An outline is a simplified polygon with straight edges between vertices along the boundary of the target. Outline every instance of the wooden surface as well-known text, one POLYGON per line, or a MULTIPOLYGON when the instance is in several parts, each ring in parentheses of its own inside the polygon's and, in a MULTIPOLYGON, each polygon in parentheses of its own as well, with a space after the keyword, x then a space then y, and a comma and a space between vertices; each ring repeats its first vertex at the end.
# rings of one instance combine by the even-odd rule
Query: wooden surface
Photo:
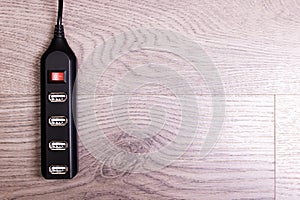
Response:
MULTIPOLYGON (((111 90, 130 66, 135 66, 137 59, 143 63, 166 63, 188 81, 194 91, 198 104, 200 118, 196 136, 193 142, 183 155, 161 170, 145 173, 120 172, 111 168, 108 163, 97 161, 79 139, 80 172, 73 180, 44 180, 40 174, 39 79, 39 59, 51 40, 55 21, 56 1, 26 0, 15 1, 1 0, 0 5, 0 134, 0 199, 246 199, 300 199, 299 154, 300 150, 299 127, 298 122, 300 105, 297 100, 300 96, 300 24, 299 17, 300 1, 296 0, 224 0, 156 1, 152 0, 140 1, 81 0, 75 1, 65 0, 64 22, 68 41, 78 58, 80 68, 96 46, 116 35, 140 28, 157 28, 177 32, 198 43, 207 54, 218 70, 225 92, 225 113, 217 118, 225 118, 218 142, 203 160, 199 155, 203 141, 203 134, 207 133, 211 122, 212 110, 211 98, 220 95, 210 93, 202 77, 190 70, 189 65, 183 61, 174 61, 172 56, 158 52, 133 52, 111 64, 104 76, 99 78, 95 109, 101 130, 105 130, 112 142, 118 145, 121 132, 111 118, 110 104, 111 90)), ((148 112, 153 102, 166 110, 168 115, 175 117, 165 125, 164 130, 167 135, 176 131, 180 120, 180 105, 168 91, 149 86, 140 90, 134 97, 130 105, 132 119, 141 127, 145 127, 151 120, 148 112)), ((137 146, 125 146, 130 149, 152 148, 143 143, 137 146)), ((127 106, 119 106, 120 112, 126 112, 127 106)))
POLYGON ((300 163, 299 154, 300 148, 299 141, 299 124, 297 123, 300 113, 300 108, 298 100, 300 96, 296 95, 289 96, 283 95, 278 96, 276 101, 278 102, 276 119, 277 121, 276 125, 277 127, 277 144, 276 142, 277 150, 277 194, 278 198, 285 199, 298 199, 300 194, 299 181, 300 180, 299 173, 299 169, 300 163))

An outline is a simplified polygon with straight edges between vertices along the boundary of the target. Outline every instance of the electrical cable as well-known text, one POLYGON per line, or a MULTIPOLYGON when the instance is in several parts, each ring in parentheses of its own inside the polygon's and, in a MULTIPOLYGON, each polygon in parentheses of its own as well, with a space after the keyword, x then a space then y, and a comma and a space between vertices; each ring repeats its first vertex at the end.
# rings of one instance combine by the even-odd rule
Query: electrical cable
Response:
POLYGON ((64 28, 62 24, 63 7, 63 0, 58 0, 58 10, 57 19, 57 23, 55 27, 55 31, 54 33, 56 37, 64 37, 64 28))

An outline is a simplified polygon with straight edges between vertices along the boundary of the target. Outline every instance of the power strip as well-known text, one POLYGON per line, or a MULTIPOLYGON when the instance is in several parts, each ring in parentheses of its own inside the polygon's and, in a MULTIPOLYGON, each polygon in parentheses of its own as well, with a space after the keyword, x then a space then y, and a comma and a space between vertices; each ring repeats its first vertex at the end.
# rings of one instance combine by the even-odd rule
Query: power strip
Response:
POLYGON ((77 145, 77 133, 75 125, 76 100, 75 99, 76 95, 73 89, 75 81, 77 68, 77 61, 75 55, 69 46, 64 35, 64 29, 62 22, 63 0, 59 0, 59 5, 57 23, 55 27, 54 37, 49 47, 43 55, 41 59, 41 163, 42 175, 47 179, 70 179, 74 177, 78 170, 77 145))

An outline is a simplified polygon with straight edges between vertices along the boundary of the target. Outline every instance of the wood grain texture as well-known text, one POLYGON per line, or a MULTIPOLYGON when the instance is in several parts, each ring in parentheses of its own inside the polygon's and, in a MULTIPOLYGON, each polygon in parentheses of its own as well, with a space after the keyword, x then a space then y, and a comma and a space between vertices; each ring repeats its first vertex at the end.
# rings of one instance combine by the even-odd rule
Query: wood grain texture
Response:
MULTIPOLYGON (((273 130, 273 96, 228 96, 226 102, 226 115, 220 139, 205 159, 200 158, 199 151, 203 142, 203 136, 209 126, 211 113, 210 96, 198 96, 198 102, 203 116, 195 140, 182 156, 161 170, 148 173, 138 173, 122 172, 112 169, 109 164, 97 161, 81 143, 79 143, 80 171, 73 180, 57 181, 44 180, 40 174, 40 139, 39 126, 34 123, 39 120, 39 105, 38 96, 8 96, 0 95, 1 133, 0 144, 0 162, 1 178, 0 199, 61 199, 60 195, 65 199, 204 199, 246 199, 251 198, 270 199, 274 198, 274 156, 273 143, 274 139, 273 130)), ((111 116, 118 117, 111 114, 108 108, 111 97, 97 96, 96 111, 101 122, 100 129, 114 135, 120 134, 119 127, 110 120, 111 116)), ((138 102, 131 102, 136 112, 132 112, 132 117, 139 115, 137 122, 142 126, 147 119, 140 106, 144 105, 145 109, 150 109, 147 99, 152 98, 142 98, 137 96, 138 102)), ((169 104, 175 100, 169 96, 162 96, 158 99, 155 95, 156 103, 167 109, 169 104)), ((171 132, 177 128, 175 124, 166 120, 165 130, 171 132)), ((127 146, 132 149, 143 147, 145 143, 127 146)), ((116 145, 122 143, 124 137, 119 137, 119 140, 111 140, 116 145)), ((170 109, 171 114, 176 115, 181 114, 175 109, 170 109)), ((126 112, 127 106, 118 108, 126 112)), ((79 118, 85 120, 86 117, 79 114, 79 118)), ((180 118, 174 118, 176 122, 180 123, 180 118)), ((78 132, 81 139, 83 133, 78 132)))
POLYGON ((277 104, 276 114, 277 138, 276 142, 277 150, 276 172, 277 176, 277 195, 278 199, 299 199, 300 195, 300 175, 300 158, 299 154, 300 150, 299 143, 300 140, 299 135, 300 128, 299 125, 298 120, 300 116, 300 109, 299 96, 281 96, 281 95, 276 98, 277 104))
MULTIPOLYGON (((114 116, 109 107, 117 86, 127 87, 122 78, 138 66, 150 64, 168 66, 187 82, 196 97, 201 113, 196 137, 192 144, 180 158, 161 170, 149 173, 139 173, 121 172, 111 168, 108 163, 97 161, 81 141, 79 141, 80 171, 74 180, 56 181, 46 181, 40 176, 39 77, 39 67, 40 57, 50 43, 55 22, 56 1, 26 0, 15 1, 1 0, 0 5, 0 170, 0 199, 62 199, 103 199, 299 199, 299 167, 298 128, 297 121, 299 117, 297 97, 300 93, 300 26, 299 15, 300 1, 296 0, 200 0, 175 1, 152 0, 139 1, 135 0, 114 1, 110 0, 65 0, 64 22, 68 41, 78 58, 79 69, 82 68, 98 45, 104 44, 113 37, 124 33, 127 39, 135 29, 155 28, 167 30, 179 33, 195 42, 203 49, 218 71, 222 84, 206 81, 204 77, 195 72, 195 68, 183 58, 168 52, 142 50, 129 52, 115 59, 98 79, 96 92, 96 115, 100 128, 114 144, 128 151, 141 151, 156 150, 168 143, 169 136, 172 140, 180 122, 180 106, 170 88, 154 84, 146 85, 136 90, 129 107, 123 106, 118 107, 119 112, 128 114, 138 127, 146 128, 152 120, 149 111, 153 104, 167 111, 168 120, 161 138, 157 141, 140 142, 128 141, 114 120, 114 116), (210 90, 210 86, 224 88, 226 99, 226 113, 218 118, 225 118, 219 141, 205 159, 199 158, 199 153, 210 124, 212 115, 211 97, 221 93, 210 90)), ((175 89, 183 87, 182 81, 173 81, 175 89)), ((134 40, 124 40, 129 43, 141 42, 144 35, 134 40)), ((115 44, 106 52, 111 55, 119 45, 115 44)), ((88 118, 83 115, 79 119, 88 122, 88 118)))
MULTIPOLYGON (((247 1, 239 0, 231 1, 227 0, 223 1, 171 1, 173 2, 148 0, 143 2, 137 1, 90 1, 72 1, 66 0, 65 23, 69 42, 79 59, 79 64, 82 64, 96 46, 114 35, 140 28, 159 28, 178 32, 197 42, 206 52, 216 66, 224 84, 226 94, 300 94, 299 82, 300 46, 299 32, 300 28, 299 17, 299 1, 293 0, 260 1, 256 0, 247 1)), ((38 70, 39 58, 49 43, 52 36, 52 28, 55 21, 56 1, 27 0, 13 1, 1 0, 0 29, 1 45, 0 58, 1 73, 0 77, 1 85, 0 90, 2 94, 39 93, 39 75, 38 70), (19 84, 19 79, 23 79, 23 84, 19 84)), ((189 77, 193 78, 194 74, 190 72, 189 77)), ((204 94, 200 89, 197 94, 204 94)))

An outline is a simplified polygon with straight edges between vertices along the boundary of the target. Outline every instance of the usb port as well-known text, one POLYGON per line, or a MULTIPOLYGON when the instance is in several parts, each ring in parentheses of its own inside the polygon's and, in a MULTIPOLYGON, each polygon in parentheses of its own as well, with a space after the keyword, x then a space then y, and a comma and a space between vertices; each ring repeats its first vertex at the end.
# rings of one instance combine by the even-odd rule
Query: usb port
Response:
POLYGON ((51 126, 55 126, 53 127, 58 126, 64 126, 68 123, 68 119, 64 116, 51 116, 49 119, 49 125, 51 126))
POLYGON ((49 144, 49 149, 53 151, 62 151, 67 149, 68 147, 68 143, 63 141, 51 141, 49 144))
POLYGON ((49 172, 54 175, 65 174, 68 172, 68 167, 65 165, 51 165, 49 168, 49 172))
POLYGON ((55 93, 50 93, 48 96, 48 100, 53 103, 62 103, 67 101, 67 94, 63 92, 53 92, 55 93))

